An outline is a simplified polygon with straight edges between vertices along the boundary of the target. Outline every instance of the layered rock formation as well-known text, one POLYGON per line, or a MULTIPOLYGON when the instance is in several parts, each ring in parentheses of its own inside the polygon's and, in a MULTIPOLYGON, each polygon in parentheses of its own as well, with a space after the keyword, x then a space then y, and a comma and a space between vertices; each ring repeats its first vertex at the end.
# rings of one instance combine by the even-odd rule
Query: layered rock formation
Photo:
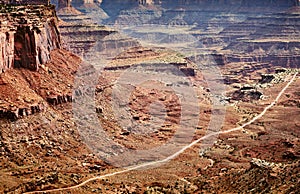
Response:
POLYGON ((74 74, 80 62, 80 59, 67 51, 58 49, 51 52, 51 59, 37 71, 32 71, 28 69, 12 69, 0 75, 0 98, 1 96, 0 105, 0 118, 7 118, 13 120, 42 112, 47 109, 48 105, 56 105, 68 102, 72 102, 72 87, 73 79, 72 74, 74 74))
POLYGON ((243 0, 217 0, 213 1, 207 0, 174 0, 176 1, 168 0, 161 0, 161 3, 169 6, 173 4, 174 5, 192 5, 217 6, 234 6, 239 5, 237 6, 241 6, 260 7, 258 6, 266 7, 270 7, 270 6, 274 7, 278 7, 283 6, 287 7, 295 5, 299 3, 297 0, 261 0, 263 1, 256 0, 249 2, 251 1, 243 0))
MULTIPOLYGON (((76 0, 71 2, 73 6, 83 12, 88 12, 92 9, 95 10, 99 9, 99 5, 109 17, 109 22, 113 22, 121 16, 124 15, 127 17, 132 15, 131 19, 137 19, 133 16, 139 14, 141 15, 138 17, 148 17, 151 15, 156 15, 159 9, 165 9, 163 18, 158 19, 160 22, 174 18, 179 15, 187 15, 184 19, 188 24, 192 24, 196 22, 200 24, 206 21, 207 15, 212 13, 201 14, 200 12, 220 12, 220 11, 233 13, 257 13, 261 14, 269 12, 277 12, 282 11, 292 6, 298 5, 300 1, 294 0, 290 0, 286 1, 282 0, 274 0, 256 1, 252 2, 241 0, 214 1, 204 0, 178 0, 174 1, 164 0, 125 0, 121 1, 119 0, 113 1, 105 0, 101 1, 81 0, 76 0), (140 7, 139 5, 146 6, 146 10, 140 7)), ((158 21, 151 21, 155 23, 158 21)))
POLYGON ((300 36, 299 32, 300 28, 299 23, 300 17, 299 12, 291 12, 287 11, 283 13, 261 16, 251 16, 244 21, 229 26, 219 33, 218 37, 228 44, 223 50, 227 63, 232 62, 249 62, 268 63, 279 66, 297 68, 300 61, 300 54, 299 50, 300 46, 300 36))
MULTIPOLYGON (((124 10, 136 7, 138 4, 145 5, 159 5, 166 9, 191 8, 194 10, 221 11, 219 10, 228 11, 237 10, 245 12, 254 12, 258 11, 262 12, 278 10, 283 10, 289 7, 299 5, 299 0, 261 0, 263 1, 257 0, 252 1, 242 0, 218 0, 214 1, 208 0, 126 0, 120 1, 122 0, 111 1, 107 0, 103 0, 101 6, 106 11, 112 15, 117 14, 122 10, 124 10), (250 10, 249 7, 255 8, 250 10)), ((76 0, 74 3, 75 7, 80 4, 80 1, 82 5, 84 0, 76 0)))
MULTIPOLYGON (((120 34, 115 30, 111 28, 98 24, 93 17, 93 15, 85 14, 78 12, 71 12, 73 13, 63 10, 58 12, 58 17, 64 21, 60 26, 61 35, 65 43, 67 48, 78 55, 83 57, 87 60, 91 60, 89 59, 92 58, 98 63, 99 61, 107 59, 107 55, 113 55, 112 58, 117 56, 121 51, 131 47, 139 46, 140 44, 135 40, 120 34)), ((84 4, 78 8, 77 6, 78 10, 85 10, 84 13, 91 11, 89 7, 84 7, 88 4, 84 4)), ((102 14, 100 8, 96 11, 96 15, 102 14)), ((96 6, 97 5, 93 3, 88 5, 96 6)))
POLYGON ((56 105, 72 101, 71 83, 72 81, 71 73, 74 73, 80 60, 76 57, 65 51, 60 50, 61 46, 61 38, 58 30, 56 13, 53 5, 10 5, 1 6, 0 47, 0 71, 1 75, 0 80, 1 99, 0 106, 0 118, 17 119, 26 116, 41 112, 46 109, 48 103, 52 105, 56 105), (10 69, 7 73, 5 71, 10 69), (63 58, 68 57, 68 59, 63 58))
POLYGON ((1 8, 1 26, 0 30, 1 44, 0 48, 2 53, 0 57, 0 73, 4 72, 5 70, 13 67, 17 68, 21 67, 33 70, 37 70, 41 64, 46 63, 50 58, 50 52, 55 49, 60 48, 61 43, 58 29, 56 24, 57 20, 54 8, 53 6, 40 5, 24 6, 18 6, 6 5, 1 8))
MULTIPOLYGON (((138 30, 133 26, 145 25, 156 25, 155 29, 165 25, 170 26, 180 26, 193 27, 190 32, 192 38, 200 40, 191 46, 198 48, 205 48, 214 58, 216 63, 220 65, 243 62, 248 63, 253 63, 270 64, 278 66, 295 68, 298 67, 300 54, 299 51, 300 46, 299 25, 299 1, 292 0, 288 1, 276 0, 278 1, 256 1, 249 3, 249 1, 204 1, 168 1, 154 2, 155 7, 143 8, 139 8, 131 1, 131 8, 127 8, 120 3, 116 2, 117 5, 115 9, 120 9, 118 16, 111 15, 111 19, 117 25, 131 26, 135 29, 129 34, 137 38, 154 40, 158 43, 168 43, 164 40, 174 40, 178 39, 188 42, 184 36, 175 36, 158 30, 138 30)), ((107 1, 103 1, 102 6, 104 10, 111 4, 107 1)))
POLYGON ((48 5, 50 4, 50 0, 0 0, 0 4, 6 4, 21 5, 48 5))
MULTIPOLYGON (((135 20, 141 20, 146 19, 145 23, 150 23, 169 24, 174 22, 186 24, 192 25, 195 23, 203 27, 216 26, 220 27, 227 26, 226 18, 230 24, 234 23, 234 20, 243 20, 251 13, 254 15, 262 15, 266 13, 271 13, 284 11, 290 7, 299 5, 299 0, 290 0, 286 1, 282 0, 267 0, 261 1, 257 0, 252 2, 241 0, 212 1, 206 0, 178 0, 174 1, 164 0, 150 0, 152 1, 138 0, 115 1, 103 0, 100 6, 108 15, 110 17, 108 21, 113 22, 116 20, 120 21, 122 17, 128 18, 127 25, 131 22, 135 23, 135 20), (158 16, 161 9, 164 9, 162 17, 158 16), (137 5, 153 5, 146 8, 137 5), (214 22, 209 20, 214 19, 214 22)), ((76 8, 84 4, 73 3, 76 8)), ((142 20, 139 24, 144 22, 142 20)), ((83 2, 82 0, 77 1, 83 2)))

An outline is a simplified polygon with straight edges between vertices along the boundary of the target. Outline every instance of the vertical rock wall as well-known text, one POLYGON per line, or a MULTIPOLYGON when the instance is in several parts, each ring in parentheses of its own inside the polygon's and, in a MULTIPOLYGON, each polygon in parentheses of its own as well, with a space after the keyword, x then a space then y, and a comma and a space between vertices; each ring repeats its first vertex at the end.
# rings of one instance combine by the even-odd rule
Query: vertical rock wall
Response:
POLYGON ((37 70, 40 65, 46 63, 50 58, 50 52, 55 49, 60 48, 61 41, 58 29, 56 23, 57 20, 53 6, 43 6, 41 5, 28 8, 25 6, 11 6, 11 11, 7 13, 2 13, 0 17, 0 73, 1 73, 10 68, 27 68, 33 70, 37 70))
POLYGON ((13 66, 14 56, 14 36, 13 32, 0 32, 0 73, 4 72, 5 70, 10 68, 13 66))

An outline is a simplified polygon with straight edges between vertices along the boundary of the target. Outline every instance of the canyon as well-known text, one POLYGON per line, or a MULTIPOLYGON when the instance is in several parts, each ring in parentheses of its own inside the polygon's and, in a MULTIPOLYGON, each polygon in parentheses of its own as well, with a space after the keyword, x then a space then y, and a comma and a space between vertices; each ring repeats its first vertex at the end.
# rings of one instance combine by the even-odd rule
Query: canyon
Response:
POLYGON ((210 1, 206 0, 72 0, 35 1, 9 1, 1 0, 0 5, 0 144, 0 193, 9 193, 199 193, 299 193, 300 134, 299 129, 300 102, 299 83, 300 39, 300 8, 298 0, 267 0, 263 1, 225 0, 210 1))

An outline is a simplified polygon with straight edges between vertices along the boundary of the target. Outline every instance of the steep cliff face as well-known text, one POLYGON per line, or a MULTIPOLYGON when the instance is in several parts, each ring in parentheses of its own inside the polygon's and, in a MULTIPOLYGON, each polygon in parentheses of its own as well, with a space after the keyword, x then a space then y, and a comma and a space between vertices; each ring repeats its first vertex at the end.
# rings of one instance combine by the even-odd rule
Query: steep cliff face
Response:
POLYGON ((2 33, 4 32, 0 33, 0 69, 0 73, 1 73, 7 69, 11 68, 13 66, 14 54, 14 36, 12 32, 10 32, 2 33))
POLYGON ((33 70, 37 70, 40 65, 46 63, 50 58, 50 52, 55 49, 60 48, 61 43, 58 29, 56 23, 57 18, 56 17, 55 11, 53 6, 42 5, 20 6, 7 5, 2 7, 1 11, 0 42, 0 73, 4 72, 7 69, 15 67, 16 68, 25 68, 33 70))

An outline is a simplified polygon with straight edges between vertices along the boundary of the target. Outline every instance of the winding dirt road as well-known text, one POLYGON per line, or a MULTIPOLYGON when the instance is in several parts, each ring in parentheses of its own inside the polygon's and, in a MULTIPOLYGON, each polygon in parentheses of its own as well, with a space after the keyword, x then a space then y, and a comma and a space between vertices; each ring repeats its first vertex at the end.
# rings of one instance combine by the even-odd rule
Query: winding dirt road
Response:
POLYGON ((295 73, 291 79, 287 84, 279 93, 276 98, 271 104, 264 108, 264 110, 259 114, 246 123, 238 127, 223 131, 211 133, 200 138, 191 143, 172 155, 162 160, 146 163, 141 164, 134 166, 115 172, 103 175, 88 179, 85 181, 79 184, 72 186, 64 188, 53 189, 49 190, 39 191, 27 192, 24 194, 29 194, 46 193, 63 191, 75 189, 83 186, 92 181, 109 177, 124 173, 135 170, 143 168, 157 165, 168 162, 169 161, 175 158, 189 148, 190 148, 196 144, 203 140, 220 134, 224 134, 240 130, 256 121, 257 120, 264 116, 265 113, 272 107, 276 104, 285 91, 296 78, 298 74, 299 73, 295 73))

